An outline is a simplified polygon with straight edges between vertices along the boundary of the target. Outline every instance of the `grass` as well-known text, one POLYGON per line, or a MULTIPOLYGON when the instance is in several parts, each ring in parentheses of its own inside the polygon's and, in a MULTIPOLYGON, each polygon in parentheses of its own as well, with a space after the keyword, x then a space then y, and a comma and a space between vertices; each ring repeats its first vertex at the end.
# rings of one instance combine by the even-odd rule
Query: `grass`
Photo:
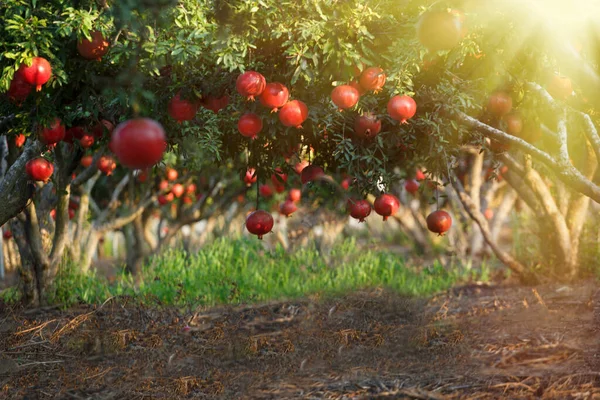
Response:
MULTIPOLYGON (((314 248, 305 248, 291 254, 287 253, 280 247, 272 251, 265 250, 259 241, 245 239, 220 239, 195 254, 186 254, 182 250, 174 249, 152 259, 146 264, 136 286, 131 276, 123 273, 112 283, 92 272, 83 275, 72 265, 67 265, 57 278, 55 292, 52 299, 55 303, 72 304, 76 302, 99 303, 114 295, 130 295, 147 302, 180 306, 251 303, 279 299, 291 299, 317 294, 325 296, 336 295, 359 289, 385 287, 402 294, 416 296, 427 295, 444 290, 474 274, 459 266, 451 266, 448 270, 436 261, 428 266, 408 266, 402 257, 390 252, 365 250, 357 246, 353 238, 337 244, 327 258, 322 257, 314 248)), ((14 292, 5 291, 3 298, 15 300, 14 292)))

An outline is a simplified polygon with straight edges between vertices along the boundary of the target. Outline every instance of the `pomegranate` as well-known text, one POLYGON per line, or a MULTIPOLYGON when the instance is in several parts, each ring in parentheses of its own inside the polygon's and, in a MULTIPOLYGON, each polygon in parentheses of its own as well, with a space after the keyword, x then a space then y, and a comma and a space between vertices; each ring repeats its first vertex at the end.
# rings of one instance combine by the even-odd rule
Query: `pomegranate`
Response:
POLYGON ((26 140, 26 139, 25 135, 21 134, 19 134, 15 137, 15 141, 14 142, 16 147, 19 148, 23 146, 26 140))
POLYGON ((143 169, 151 167, 160 161, 166 148, 166 138, 165 133, 161 125, 157 122, 151 119, 145 118, 138 118, 129 120, 118 125, 113 132, 111 139, 111 143, 115 153, 120 162, 125 166, 134 169, 143 169))
POLYGON ((39 132, 41 141, 46 145, 50 145, 59 142, 65 138, 66 132, 65 127, 62 122, 59 118, 55 118, 51 125, 48 127, 41 128, 39 132))
POLYGON ((94 31, 90 33, 91 41, 85 37, 78 41, 77 45, 77 49, 80 55, 84 58, 90 60, 100 60, 108 52, 109 48, 109 42, 104 38, 103 34, 99 31, 94 31))
POLYGON ((262 210, 256 210, 248 215, 246 219, 246 228, 250 233, 258 236, 258 239, 262 239, 265 234, 269 233, 272 229, 274 224, 274 220, 270 213, 262 210))
POLYGON ((422 45, 434 52, 440 50, 449 50, 456 46, 460 41, 462 36, 462 28, 460 18, 446 11, 428 11, 421 15, 417 27, 417 36, 422 45))
POLYGON ((136 177, 138 182, 141 183, 146 183, 150 173, 148 170, 140 170, 137 175, 136 177))
POLYGON ((214 113, 218 113, 222 109, 226 107, 229 103, 229 97, 226 95, 221 96, 223 97, 217 98, 213 96, 209 96, 204 99, 200 102, 200 105, 209 110, 213 111, 214 113))
POLYGON ((331 93, 331 98, 333 102, 338 108, 341 111, 353 107, 358 103, 360 96, 359 91, 353 87, 349 85, 342 85, 334 88, 331 93))
POLYGON ((437 210, 428 215, 426 219, 428 229, 432 232, 437 233, 441 236, 451 228, 452 223, 452 219, 450 215, 445 211, 441 210, 437 210))
POLYGON ((281 109, 279 113, 279 118, 281 122, 284 126, 291 127, 302 128, 302 124, 308 117, 308 108, 304 102, 298 100, 294 100, 285 104, 281 109))
POLYGON ((242 175, 242 179, 246 184, 248 187, 250 186, 257 181, 256 170, 253 168, 248 168, 245 173, 245 174, 242 175))
POLYGON ((92 146, 94 143, 94 136, 86 133, 87 134, 83 135, 79 141, 80 145, 84 148, 88 148, 92 146))
POLYGON ((310 163, 306 160, 301 160, 301 161, 295 164, 294 169, 296 173, 301 174, 305 167, 307 167, 309 164, 310 163))
POLYGON ((296 188, 293 188, 289 191, 287 199, 292 201, 296 203, 300 201, 301 199, 301 190, 296 188))
POLYGON ((173 181, 177 180, 178 176, 178 172, 177 170, 173 168, 167 167, 166 170, 166 176, 168 181, 173 181))
POLYGON ((187 195, 185 196, 184 196, 182 200, 184 204, 191 204, 193 203, 193 199, 187 195))
POLYGON ((56 210, 54 209, 52 209, 49 214, 50 214, 51 217, 54 221, 56 218, 56 210))
POLYGON ((521 132, 523 128, 523 124, 522 119, 518 114, 514 113, 510 113, 504 117, 504 121, 506 124, 506 132, 511 135, 518 136, 521 132))
POLYGON ((84 155, 80 161, 80 165, 86 168, 92 165, 93 160, 93 156, 89 155, 84 155))
POLYGON ((236 88, 239 93, 250 101, 254 101, 254 97, 262 94, 266 87, 266 81, 263 75, 257 72, 253 71, 248 71, 238 76, 236 83, 236 88))
POLYGON ((342 188, 347 191, 350 187, 352 183, 352 178, 348 177, 344 179, 343 179, 340 185, 341 185, 342 188))
POLYGON ((31 160, 26 163, 26 173, 32 180, 36 181, 40 181, 47 182, 52 175, 54 171, 54 167, 52 163, 42 157, 38 157, 31 160))
POLYGON ((410 97, 405 95, 403 96, 397 95, 390 99, 387 105, 387 109, 388 113, 392 119, 397 120, 404 124, 408 122, 406 121, 411 118, 415 115, 417 109, 417 105, 415 101, 410 97))
POLYGON ((571 80, 566 77, 558 75, 552 76, 552 78, 547 87, 548 93, 554 98, 558 100, 565 100, 572 95, 573 90, 571 80))
POLYGON ((70 198, 68 207, 71 209, 76 210, 79 208, 79 204, 78 199, 71 199, 70 198))
POLYGON ((87 133, 83 127, 75 126, 77 127, 73 127, 66 130, 64 138, 62 140, 65 142, 72 144, 74 138, 80 140, 84 135, 88 134, 87 133))
POLYGON ((504 92, 499 91, 493 93, 490 97, 488 104, 488 111, 492 114, 497 117, 501 117, 507 114, 511 111, 512 107, 512 98, 508 94, 504 92))
POLYGON ((381 121, 377 119, 375 115, 371 113, 366 113, 356 118, 355 123, 354 129, 357 136, 363 138, 371 138, 377 135, 381 130, 381 121))
POLYGON ((170 185, 168 181, 166 180, 161 180, 158 187, 159 189, 159 191, 163 192, 169 189, 170 185))
POLYGON ((68 209, 68 214, 69 220, 73 219, 75 216, 75 211, 72 209, 68 209))
POLYGON ((261 186, 260 184, 259 191, 261 196, 267 198, 269 198, 273 196, 273 190, 270 186, 266 184, 262 184, 261 186))
POLYGON ((361 72, 359 83, 362 88, 367 91, 373 91, 376 93, 380 91, 383 87, 386 81, 386 75, 382 69, 378 67, 370 67, 361 72))
POLYGON ((321 178, 325 176, 324 170, 320 167, 316 165, 309 165, 303 169, 301 173, 301 180, 302 184, 305 184, 321 178))
POLYGON ((170 192, 171 193, 159 195, 157 198, 158 203, 162 206, 167 204, 173 201, 174 199, 174 194, 170 192))
POLYGON ((358 91, 361 96, 366 92, 364 88, 360 85, 359 81, 355 80, 352 80, 348 85, 352 87, 358 91))
POLYGON ((374 208, 377 214, 382 215, 385 222, 389 216, 393 216, 399 208, 400 204, 399 200, 396 196, 389 194, 382 194, 375 200, 374 204, 374 208))
POLYGON ((417 181, 421 181, 426 179, 426 177, 424 173, 419 169, 416 170, 415 178, 417 181))
POLYGON ((3 231, 3 238, 6 240, 8 240, 12 238, 12 236, 13 236, 11 231, 7 229, 3 231))
POLYGON ((276 183, 277 184, 287 183, 288 177, 288 175, 283 172, 281 168, 276 168, 275 170, 275 174, 271 174, 271 180, 275 186, 276 183))
POLYGON ((174 184, 171 190, 171 193, 177 198, 179 198, 184 194, 185 190, 184 186, 182 184, 178 183, 177 183, 175 184, 174 184))
POLYGON ((409 193, 414 194, 418 192, 420 184, 415 180, 413 179, 407 179, 404 186, 406 191, 409 193))
POLYGON ((192 120, 195 116, 197 112, 198 105, 189 100, 181 98, 181 92, 179 92, 169 101, 168 109, 169 115, 179 123, 192 120))
POLYGON ((195 194, 197 190, 197 185, 192 183, 188 185, 187 185, 185 189, 186 194, 191 195, 195 194))
POLYGON ((349 199, 348 202, 351 217, 359 220, 359 222, 364 222, 365 218, 369 216, 371 212, 371 205, 365 200, 357 200, 349 199))
POLYGON ((52 69, 50 64, 45 58, 39 57, 34 57, 30 66, 28 66, 25 64, 21 64, 18 72, 28 84, 32 85, 36 87, 36 91, 40 91, 43 85, 51 78, 52 74, 52 69))
POLYGON ((92 129, 92 133, 95 138, 98 139, 104 136, 105 132, 109 134, 110 135, 114 129, 114 125, 109 121, 105 119, 101 119, 92 129))
POLYGON ((290 217, 297 209, 297 207, 295 203, 291 200, 287 200, 281 204, 280 207, 280 213, 286 216, 286 217, 290 217))
POLYGON ((488 208, 484 211, 484 216, 487 220, 491 220, 493 218, 494 214, 493 210, 492 210, 488 208))
POLYGON ((289 96, 289 91, 284 85, 280 83, 274 82, 266 85, 260 97, 261 104, 272 109, 272 112, 277 112, 279 108, 286 104, 288 100, 289 96))
POLYGON ((8 91, 8 95, 9 99, 15 103, 19 104, 23 102, 29 95, 33 86, 26 82, 22 75, 18 71, 14 76, 12 80, 8 91))
POLYGON ((242 136, 253 139, 255 139, 262 129, 263 127, 263 123, 260 117, 253 113, 247 113, 240 117, 238 124, 238 130, 242 136))
POLYGON ((99 170, 107 176, 110 176, 116 167, 116 163, 112 156, 108 155, 104 155, 99 158, 97 162, 97 166, 98 170, 99 170))

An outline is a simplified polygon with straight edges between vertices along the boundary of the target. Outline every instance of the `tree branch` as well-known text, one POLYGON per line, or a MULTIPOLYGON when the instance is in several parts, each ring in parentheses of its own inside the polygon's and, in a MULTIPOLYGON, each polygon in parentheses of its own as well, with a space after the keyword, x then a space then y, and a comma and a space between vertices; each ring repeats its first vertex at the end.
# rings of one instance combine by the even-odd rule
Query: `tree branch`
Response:
POLYGON ((103 234, 109 231, 119 229, 124 226, 128 224, 144 212, 145 208, 147 207, 155 201, 156 201, 156 196, 150 196, 145 199, 138 207, 135 211, 133 211, 129 214, 120 217, 110 222, 103 224, 97 226, 96 230, 101 234, 103 234))
POLYGON ((70 187, 69 182, 67 161, 64 159, 64 155, 60 146, 55 147, 56 166, 58 170, 56 176, 57 188, 56 186, 58 200, 56 208, 56 222, 52 248, 50 255, 50 265, 54 270, 62 256, 68 237, 69 214, 68 213, 69 207, 70 187))
POLYGON ((98 217, 98 221, 101 223, 105 221, 110 211, 116 207, 117 202, 120 195, 127 185, 129 181, 129 174, 126 174, 118 184, 113 192, 110 202, 107 206, 98 217))
POLYGON ((97 152, 94 156, 92 164, 79 174, 76 177, 72 182, 71 185, 73 188, 77 187, 81 185, 89 179, 98 171, 97 166, 97 162, 104 152, 97 152))

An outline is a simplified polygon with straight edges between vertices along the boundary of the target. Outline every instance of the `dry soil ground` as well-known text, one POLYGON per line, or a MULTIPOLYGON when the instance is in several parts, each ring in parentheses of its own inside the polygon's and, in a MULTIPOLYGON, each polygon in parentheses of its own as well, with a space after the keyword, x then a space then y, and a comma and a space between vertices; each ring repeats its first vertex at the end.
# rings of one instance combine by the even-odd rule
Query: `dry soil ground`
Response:
POLYGON ((184 399, 188 398, 225 399, 449 399, 527 398, 580 399, 600 398, 600 355, 598 321, 594 319, 593 298, 596 288, 593 283, 583 283, 575 286, 511 287, 468 286, 456 289, 430 299, 406 299, 384 291, 372 291, 329 300, 314 299, 235 308, 215 308, 184 311, 143 307, 126 298, 115 298, 98 307, 82 306, 63 311, 55 309, 23 310, 0 305, 0 399, 184 399))

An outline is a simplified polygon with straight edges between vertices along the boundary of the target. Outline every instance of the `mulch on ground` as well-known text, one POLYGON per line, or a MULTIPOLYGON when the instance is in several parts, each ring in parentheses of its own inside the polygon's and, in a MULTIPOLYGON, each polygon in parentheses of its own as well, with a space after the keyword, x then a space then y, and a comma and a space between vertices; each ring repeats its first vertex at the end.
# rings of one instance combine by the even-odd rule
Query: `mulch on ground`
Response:
POLYGON ((593 309, 596 286, 590 282, 571 286, 552 285, 539 287, 491 287, 474 285, 457 288, 429 299, 409 299, 381 290, 357 293, 341 298, 322 300, 313 297, 307 300, 238 307, 217 307, 183 311, 170 308, 140 306, 131 298, 113 298, 99 306, 80 306, 65 310, 51 309, 24 310, 0 305, 0 399, 188 399, 485 399, 506 398, 581 399, 600 398, 600 340, 593 309))

